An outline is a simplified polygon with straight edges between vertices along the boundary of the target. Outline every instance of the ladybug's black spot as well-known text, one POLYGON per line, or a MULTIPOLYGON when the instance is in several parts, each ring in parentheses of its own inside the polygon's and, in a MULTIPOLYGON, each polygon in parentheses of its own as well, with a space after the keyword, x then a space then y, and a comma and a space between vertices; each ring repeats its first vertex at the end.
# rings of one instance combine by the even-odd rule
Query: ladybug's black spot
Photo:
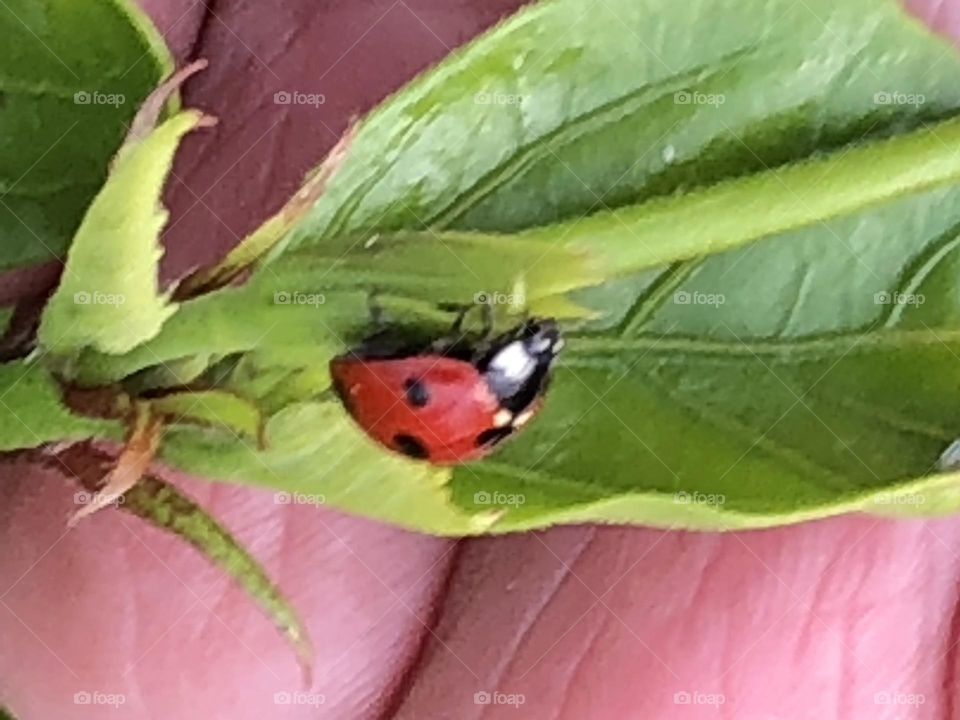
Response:
POLYGON ((430 398, 426 387, 421 381, 415 378, 410 378, 405 381, 404 385, 406 393, 406 397, 409 404, 415 407, 421 408, 427 405, 430 398))
POLYGON ((398 434, 393 439, 393 443, 400 452, 409 457, 416 459, 427 459, 430 453, 420 440, 410 435, 404 434, 398 434))
POLYGON ((492 428, 484 431, 477 436, 475 443, 477 447, 492 447, 496 445, 512 434, 514 428, 509 425, 498 428, 492 428))

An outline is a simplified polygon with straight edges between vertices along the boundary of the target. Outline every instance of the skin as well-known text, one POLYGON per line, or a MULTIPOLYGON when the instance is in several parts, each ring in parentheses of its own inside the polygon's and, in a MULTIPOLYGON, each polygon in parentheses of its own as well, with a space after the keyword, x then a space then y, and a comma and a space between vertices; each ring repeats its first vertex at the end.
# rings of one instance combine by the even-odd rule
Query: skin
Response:
MULTIPOLYGON (((109 509, 68 531, 75 487, 56 473, 10 459, 0 464, 0 694, 22 720, 108 718, 461 718, 735 718, 742 720, 959 718, 955 696, 960 521, 899 522, 851 517, 762 532, 715 535, 628 528, 572 527, 519 536, 459 542, 425 537, 311 506, 274 504, 272 493, 181 478, 179 485, 225 523, 261 561, 306 619, 318 649, 313 704, 276 705, 273 695, 302 689, 294 654, 243 593, 188 547, 133 518, 109 509), (476 691, 523 694, 522 707, 474 704, 476 691), (123 694, 122 706, 76 705, 75 692, 123 694), (691 693, 691 704, 676 704, 675 693, 691 693)), ((350 114, 364 110, 510 9, 512 3, 435 0, 330 2, 321 23, 310 0, 290 2, 268 16, 256 3, 218 3, 213 17, 189 0, 149 0, 144 3, 181 59, 191 53, 215 60, 188 88, 186 101, 222 118, 220 127, 187 140, 168 196, 173 212, 164 272, 168 278, 212 260, 281 204, 346 126, 350 114), (267 98, 290 84, 298 71, 325 72, 325 106, 278 111, 267 98)), ((960 3, 944 0, 916 3, 915 12, 943 32, 960 38, 960 3)), ((16 287, 43 284, 40 274, 16 287)))

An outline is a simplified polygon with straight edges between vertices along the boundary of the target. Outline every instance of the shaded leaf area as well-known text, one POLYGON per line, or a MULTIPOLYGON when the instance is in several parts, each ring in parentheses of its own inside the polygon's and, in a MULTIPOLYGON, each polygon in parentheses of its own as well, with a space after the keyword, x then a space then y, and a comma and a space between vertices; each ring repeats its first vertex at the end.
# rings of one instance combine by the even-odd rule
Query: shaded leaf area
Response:
POLYGON ((61 386, 47 369, 37 363, 19 362, 0 364, 0 452, 37 447, 46 443, 86 439, 94 437, 114 437, 122 431, 118 424, 106 421, 82 417, 71 412, 63 405, 61 386))
POLYGON ((10 0, 0 5, 0 41, 5 51, 0 81, 0 270, 43 262, 62 257, 87 207, 107 177, 107 168, 141 102, 164 74, 172 69, 172 61, 160 35, 136 7, 124 0, 96 0, 91 2, 10 0))
MULTIPOLYGON (((494 489, 525 493, 537 500, 508 514, 503 524, 543 522, 546 507, 560 511, 619 498, 635 520, 663 522, 662 500, 679 492, 698 498, 739 525, 738 513, 754 514, 756 523, 806 518, 813 509, 826 514, 935 471, 938 458, 960 430, 960 337, 955 287, 960 237, 960 190, 951 187, 796 233, 794 237, 676 266, 652 283, 641 277, 628 314, 612 329, 573 337, 544 416, 494 462, 454 473, 454 494, 466 508, 474 491, 494 489), (647 509, 637 493, 652 494, 647 509)), ((949 493, 917 510, 943 513, 949 493)))
POLYGON ((260 281, 277 288, 303 286, 322 277, 330 289, 352 285, 382 287, 427 300, 470 303, 479 292, 522 296, 534 312, 540 311, 543 299, 678 260, 722 252, 873 207, 957 181, 960 176, 960 122, 950 119, 889 140, 866 142, 846 150, 750 175, 630 207, 598 212, 590 216, 510 234, 445 231, 374 234, 363 240, 353 236, 333 238, 312 249, 288 251, 270 266, 260 281))
POLYGON ((262 416, 257 406, 228 392, 216 390, 170 393, 149 402, 154 412, 165 417, 171 422, 181 422, 225 428, 239 436, 254 440, 260 440, 262 431, 262 416))
POLYGON ((893 2, 858 0, 839 4, 826 0, 796 4, 783 0, 735 0, 676 5, 658 0, 617 0, 589 6, 575 0, 555 0, 523 10, 387 102, 362 125, 337 180, 290 241, 298 247, 364 232, 428 227, 504 231, 542 225, 762 170, 873 135, 905 130, 924 119, 953 113, 960 93, 952 81, 959 63, 946 42, 932 37, 893 2))

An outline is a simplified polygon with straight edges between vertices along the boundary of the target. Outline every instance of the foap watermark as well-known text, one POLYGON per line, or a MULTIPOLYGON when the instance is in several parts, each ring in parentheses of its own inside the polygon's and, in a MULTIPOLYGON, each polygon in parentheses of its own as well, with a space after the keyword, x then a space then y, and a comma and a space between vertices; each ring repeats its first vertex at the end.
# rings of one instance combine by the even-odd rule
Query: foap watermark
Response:
POLYGON ((691 492, 679 491, 673 495, 675 504, 694 505, 704 505, 712 507, 722 506, 726 501, 725 495, 717 493, 704 493, 697 491, 691 492))
POLYGON ((697 92, 679 91, 674 94, 674 103, 678 105, 708 105, 719 106, 724 104, 726 99, 724 94, 719 94, 697 92))
POLYGON ((122 505, 125 501, 124 495, 108 494, 101 492, 78 491, 74 495, 74 504, 84 506, 92 504, 103 505, 122 505))
POLYGON ((97 91, 79 91, 74 94, 73 99, 75 105, 109 105, 116 107, 125 104, 126 99, 124 94, 116 93, 105 93, 97 91))
POLYGON ((518 708, 526 702, 525 694, 519 693, 508 693, 498 692, 479 691, 474 693, 473 700, 475 705, 503 705, 518 708))
POLYGON ((898 505, 915 506, 925 504, 926 498, 924 494, 913 492, 884 492, 875 496, 873 500, 875 504, 888 506, 893 505, 898 505))
POLYGON ((73 701, 75 705, 89 705, 108 706, 118 708, 126 703, 126 698, 124 694, 118 693, 107 693, 100 691, 80 691, 74 694, 73 701))
POLYGON ((299 691, 292 692, 284 691, 274 693, 273 698, 274 704, 279 705, 319 706, 324 704, 326 699, 324 694, 299 691))
POLYGON ((517 105, 525 101, 528 95, 516 94, 503 93, 498 91, 493 93, 483 92, 479 92, 475 94, 474 99, 475 104, 484 105, 517 105))
POLYGON ((675 705, 701 705, 718 707, 725 704, 725 696, 721 693, 706 693, 698 691, 679 691, 673 694, 673 701, 675 705))
POLYGON ((274 304, 279 305, 305 305, 317 307, 325 303, 325 295, 321 293, 310 293, 295 291, 278 291, 274 293, 274 304))
POLYGON ((924 704, 926 699, 924 694, 916 693, 908 693, 893 691, 883 691, 874 694, 874 703, 878 705, 898 705, 919 706, 924 704))
POLYGON ((516 305, 521 306, 525 305, 525 296, 521 293, 484 292, 482 291, 474 294, 474 302, 479 305, 516 305))
POLYGON ((279 91, 274 94, 274 104, 279 105, 310 106, 317 108, 325 103, 325 95, 318 93, 306 93, 295 91, 291 92, 285 91, 279 91))
POLYGON ((874 303, 880 305, 910 305, 919 306, 924 304, 925 300, 925 296, 921 294, 880 291, 874 294, 874 303))
POLYGON ((284 492, 279 492, 274 494, 274 503, 281 505, 322 505, 326 503, 325 495, 321 494, 312 494, 296 492, 292 493, 284 492))
POLYGON ((479 505, 484 505, 507 506, 516 507, 525 504, 525 495, 518 493, 505 493, 497 491, 490 492, 486 491, 479 491, 474 494, 474 504, 479 505))
POLYGON ((125 304, 125 297, 123 294, 109 293, 105 293, 97 291, 92 292, 83 291, 74 293, 73 300, 76 305, 111 305, 118 306, 125 304))
POLYGON ((926 100, 925 95, 918 93, 905 93, 897 91, 881 91, 874 94, 873 100, 876 105, 905 105, 918 106, 924 104, 926 100))
POLYGON ((684 291, 676 291, 673 296, 673 303, 679 305, 704 305, 718 307, 725 304, 725 295, 720 293, 705 293, 697 291, 692 292, 684 291))

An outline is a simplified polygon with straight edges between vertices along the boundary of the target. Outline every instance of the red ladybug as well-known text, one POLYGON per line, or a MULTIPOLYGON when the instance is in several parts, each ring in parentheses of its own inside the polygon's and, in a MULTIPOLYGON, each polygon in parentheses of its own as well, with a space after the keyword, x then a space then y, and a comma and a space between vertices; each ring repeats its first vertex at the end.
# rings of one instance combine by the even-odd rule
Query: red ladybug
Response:
MULTIPOLYGON (((450 341, 411 344, 390 331, 378 333, 352 351, 334 358, 330 364, 334 388, 348 412, 368 435, 383 446, 407 456, 440 465, 453 465, 477 460, 489 454, 501 442, 515 433, 540 409, 554 360, 563 345, 556 322, 551 319, 529 320, 488 342, 450 341)), ((462 315, 453 328, 458 332, 462 315)))

